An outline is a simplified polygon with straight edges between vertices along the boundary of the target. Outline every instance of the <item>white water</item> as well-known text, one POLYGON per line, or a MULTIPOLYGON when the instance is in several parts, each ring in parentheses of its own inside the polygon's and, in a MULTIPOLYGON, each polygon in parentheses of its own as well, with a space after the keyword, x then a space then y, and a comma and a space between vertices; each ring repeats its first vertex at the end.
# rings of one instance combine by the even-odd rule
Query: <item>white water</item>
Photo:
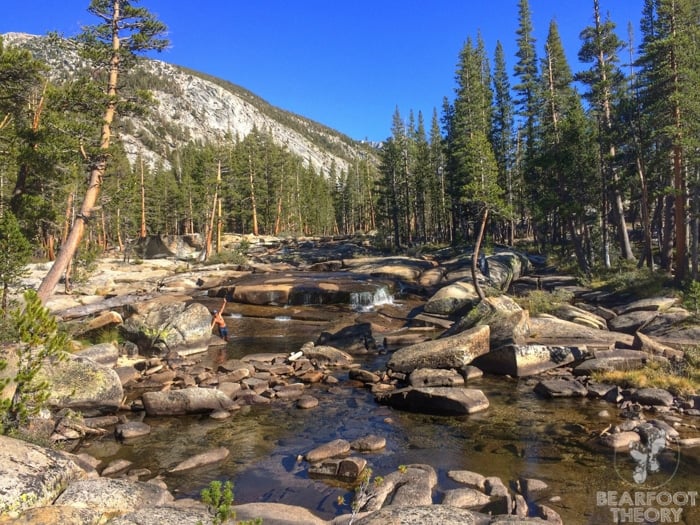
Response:
POLYGON ((354 311, 372 311, 377 306, 389 304, 394 304, 393 296, 388 292, 387 288, 382 287, 374 291, 356 292, 351 293, 350 305, 354 311))

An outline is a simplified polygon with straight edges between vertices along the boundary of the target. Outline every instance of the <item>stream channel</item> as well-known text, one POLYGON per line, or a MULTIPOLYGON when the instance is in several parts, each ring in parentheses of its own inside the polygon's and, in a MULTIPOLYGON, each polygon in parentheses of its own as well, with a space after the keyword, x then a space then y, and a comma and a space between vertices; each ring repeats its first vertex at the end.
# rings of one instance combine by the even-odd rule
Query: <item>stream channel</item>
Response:
MULTIPOLYGON (((598 447, 596 437, 605 427, 619 423, 617 406, 601 400, 583 399, 543 399, 532 392, 537 380, 487 376, 469 382, 469 387, 483 390, 490 402, 488 410, 465 417, 434 416, 403 412, 377 404, 368 389, 348 379, 348 370, 337 370, 338 385, 313 384, 307 391, 319 399, 319 406, 309 410, 297 409, 293 402, 273 401, 270 405, 245 407, 223 422, 204 416, 145 419, 152 428, 151 434, 122 444, 109 437, 86 443, 82 450, 102 460, 129 459, 135 468, 148 468, 153 475, 161 475, 177 498, 199 498, 199 492, 213 480, 233 480, 236 503, 263 501, 303 506, 325 520, 349 512, 353 486, 331 479, 310 478, 306 462, 296 459, 318 445, 340 438, 350 441, 373 433, 386 439, 386 448, 378 452, 362 454, 375 475, 385 475, 404 465, 419 463, 431 465, 439 474, 433 502, 440 503, 445 490, 461 487, 447 476, 449 470, 471 470, 486 476, 499 476, 506 484, 522 476, 544 480, 551 489, 541 501, 558 512, 566 524, 614 524, 612 507, 597 500, 601 491, 631 492, 667 491, 673 494, 700 490, 700 447, 682 450, 667 448, 659 455, 660 472, 650 475, 642 485, 631 480, 632 458, 598 447), (232 452, 224 462, 174 475, 166 471, 186 458, 221 445, 232 452), (339 506, 338 497, 342 496, 348 504, 339 506), (605 409, 610 417, 599 415, 605 409)), ((265 318, 227 312, 226 322, 233 337, 225 350, 229 358, 239 358, 247 354, 263 352, 293 353, 306 341, 315 341, 328 322, 320 319, 342 315, 344 306, 310 306, 295 310, 307 314, 290 316, 283 308, 265 318)), ((366 370, 383 370, 392 349, 377 354, 356 357, 356 361, 366 370)), ((700 500, 695 505, 685 504, 679 524, 700 525, 700 500)), ((198 358, 213 363, 219 350, 212 349, 198 358)), ((699 425, 698 418, 684 417, 683 422, 699 425)), ((215 300, 203 299, 202 303, 214 309, 215 300)))

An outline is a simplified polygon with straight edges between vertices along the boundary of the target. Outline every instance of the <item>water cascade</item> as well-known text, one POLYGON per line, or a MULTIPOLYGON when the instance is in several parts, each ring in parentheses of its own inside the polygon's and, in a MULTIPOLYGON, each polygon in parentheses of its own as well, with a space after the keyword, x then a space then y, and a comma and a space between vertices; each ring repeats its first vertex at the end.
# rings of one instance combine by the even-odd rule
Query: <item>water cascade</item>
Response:
POLYGON ((393 295, 390 294, 388 288, 384 286, 382 286, 372 291, 350 292, 350 305, 353 310, 360 311, 371 311, 374 307, 389 304, 393 304, 393 295))

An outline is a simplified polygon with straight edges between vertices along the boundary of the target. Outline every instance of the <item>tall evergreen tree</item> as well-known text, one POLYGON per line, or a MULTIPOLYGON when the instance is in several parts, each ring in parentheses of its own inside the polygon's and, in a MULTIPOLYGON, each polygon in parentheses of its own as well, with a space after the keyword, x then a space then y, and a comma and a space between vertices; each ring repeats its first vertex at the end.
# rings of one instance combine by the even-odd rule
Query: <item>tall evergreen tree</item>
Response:
POLYGON ((445 169, 446 171, 443 137, 441 132, 437 109, 434 109, 431 121, 429 144, 430 152, 430 163, 431 175, 428 189, 429 193, 430 211, 434 239, 440 241, 450 241, 449 212, 447 198, 446 178, 445 169))
POLYGON ((392 119, 392 136, 386 140, 381 152, 380 171, 381 175, 380 184, 380 203, 384 216, 390 221, 394 247, 398 250, 402 248, 402 227, 405 210, 402 210, 402 190, 405 183, 406 163, 407 152, 405 128, 397 106, 392 119))
POLYGON ((414 144, 414 166, 413 171, 414 179, 416 232, 422 242, 426 242, 428 235, 428 208, 429 204, 428 191, 429 182, 432 176, 431 170, 430 151, 422 113, 419 111, 417 126, 413 132, 412 140, 414 144))
POLYGON ((514 101, 516 106, 516 113, 522 121, 522 147, 524 154, 526 171, 530 159, 534 155, 535 147, 538 107, 538 93, 539 75, 534 33, 528 0, 519 0, 518 6, 519 14, 519 26, 516 32, 517 38, 517 48, 516 56, 518 60, 515 65, 514 72, 517 82, 513 87, 516 97, 514 101))
POLYGON ((638 64, 641 68, 640 80, 643 111, 649 115, 654 129, 654 141, 668 195, 665 204, 665 216, 661 257, 661 266, 667 270, 671 270, 671 250, 675 245, 674 261, 676 279, 680 282, 686 277, 688 269, 687 234, 688 216, 687 212, 688 186, 687 174, 698 147, 698 135, 691 130, 697 130, 698 106, 697 85, 700 56, 698 41, 700 37, 700 6, 692 0, 646 0, 642 22, 642 42, 638 64))
POLYGON ((481 46, 474 46, 470 38, 460 51, 456 74, 456 97, 450 113, 447 153, 449 158, 448 171, 452 201, 452 218, 454 226, 466 239, 470 236, 469 225, 470 217, 463 194, 468 182, 469 170, 468 160, 475 135, 479 134, 488 137, 491 130, 491 113, 492 95, 486 57, 481 46))
POLYGON ((579 59, 585 63, 593 63, 592 68, 577 75, 577 79, 583 81, 589 88, 587 98, 599 123, 599 136, 598 141, 600 152, 603 195, 601 206, 603 221, 602 235, 604 252, 603 256, 606 267, 610 267, 610 258, 607 239, 607 209, 610 202, 618 237, 618 243, 621 256, 629 261, 634 259, 626 224, 619 170, 615 164, 617 147, 613 139, 613 126, 616 120, 614 113, 616 98, 620 96, 624 86, 624 76, 618 66, 618 52, 624 46, 615 33, 615 25, 608 19, 603 22, 601 18, 599 0, 593 0, 593 13, 594 25, 586 28, 581 32, 582 46, 579 52, 579 59))
POLYGON ((586 121, 580 99, 572 85, 573 76, 565 55, 556 23, 552 21, 549 28, 542 68, 542 101, 540 124, 540 143, 538 163, 543 175, 537 188, 538 194, 537 204, 543 214, 552 220, 552 230, 564 240, 567 232, 573 244, 580 270, 586 274, 590 273, 591 261, 584 244, 586 229, 584 218, 585 208, 591 204, 591 192, 596 190, 594 172, 591 162, 591 134, 586 121))
MULTIPOLYGON (((510 81, 506 66, 504 50, 500 41, 498 41, 496 47, 494 58, 494 71, 493 80, 494 106, 491 130, 491 140, 498 169, 498 182, 500 187, 504 189, 506 194, 505 198, 511 211, 515 209, 515 197, 518 185, 514 178, 514 107, 511 95, 510 81)), ((515 226, 514 222, 511 218, 508 225, 508 245, 514 245, 515 226)))
POLYGON ((168 41, 160 37, 165 31, 165 25, 159 22, 147 9, 135 6, 135 0, 93 0, 87 10, 104 22, 100 25, 88 27, 82 35, 91 58, 98 64, 106 68, 107 74, 106 89, 108 98, 104 112, 99 145, 99 152, 91 163, 89 181, 82 204, 74 222, 68 237, 62 246, 57 258, 37 290, 39 298, 44 302, 51 295, 62 274, 68 266, 81 241, 87 222, 91 217, 99 196, 108 161, 108 154, 112 137, 112 125, 119 106, 118 90, 119 74, 123 67, 128 66, 136 53, 164 49, 168 41))
POLYGON ((25 275, 31 252, 31 246, 20 230, 19 224, 11 211, 6 210, 0 214, 0 286, 2 287, 0 305, 3 316, 7 310, 10 287, 17 285, 21 277, 25 275))

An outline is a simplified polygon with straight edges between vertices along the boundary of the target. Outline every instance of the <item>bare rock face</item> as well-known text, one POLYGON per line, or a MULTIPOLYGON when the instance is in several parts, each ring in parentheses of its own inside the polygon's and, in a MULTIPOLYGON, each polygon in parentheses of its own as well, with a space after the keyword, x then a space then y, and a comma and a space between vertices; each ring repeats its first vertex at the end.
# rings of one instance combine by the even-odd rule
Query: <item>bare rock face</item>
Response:
POLYGON ((87 474, 70 455, 54 450, 41 447, 9 437, 0 435, 0 502, 0 516, 7 515, 11 516, 31 508, 51 504, 56 498, 72 481, 84 478, 87 474))
POLYGON ((476 290, 471 282, 464 282, 460 281, 441 287, 427 302, 423 310, 427 313, 442 315, 450 315, 464 308, 477 303, 479 299, 476 290))
POLYGON ((345 455, 349 453, 351 448, 348 441, 341 439, 337 439, 319 446, 310 451, 306 455, 306 460, 311 463, 318 462, 328 458, 345 455))
POLYGON ((409 382, 412 387, 450 387, 463 386, 465 381, 463 376, 459 374, 456 370, 436 369, 416 369, 409 375, 409 382))
POLYGON ((75 353, 77 355, 88 358, 102 365, 109 367, 114 367, 117 363, 119 355, 119 349, 115 344, 110 342, 111 343, 104 343, 92 345, 75 353))
MULTIPOLYGON (((391 501, 391 507, 414 507, 432 504, 432 492, 437 483, 437 474, 432 466, 424 464, 412 464, 384 476, 381 483, 375 484, 369 489, 367 501, 361 510, 376 511, 383 507, 387 501, 391 501)), ((370 523, 392 523, 391 521, 377 522, 373 521, 370 523)))
POLYGON ((187 507, 171 505, 163 505, 165 506, 141 508, 109 520, 109 525, 195 525, 199 523, 209 523, 211 519, 211 514, 204 505, 192 505, 187 507))

